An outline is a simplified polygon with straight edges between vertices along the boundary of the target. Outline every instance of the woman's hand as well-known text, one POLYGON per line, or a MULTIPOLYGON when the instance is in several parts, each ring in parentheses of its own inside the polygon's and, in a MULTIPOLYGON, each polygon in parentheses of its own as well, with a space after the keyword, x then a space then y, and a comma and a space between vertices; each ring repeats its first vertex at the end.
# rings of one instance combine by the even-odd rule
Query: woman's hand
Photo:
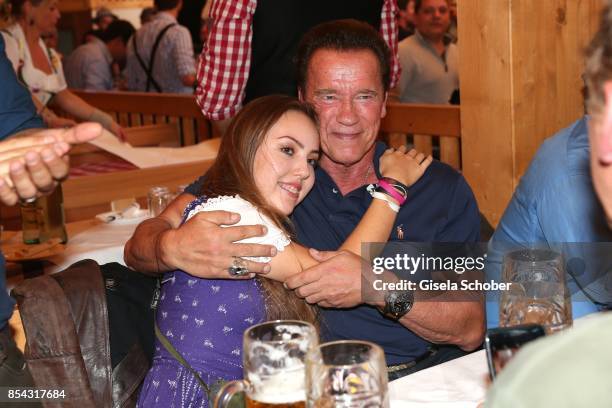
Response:
POLYGON ((125 134, 122 127, 116 122, 114 120, 110 125, 108 129, 108 130, 116 136, 120 141, 125 142, 126 140, 125 134))
POLYGON ((400 146, 397 150, 392 148, 387 149, 380 159, 380 172, 383 177, 388 177, 396 180, 408 186, 412 185, 422 176, 433 160, 431 155, 426 157, 423 153, 417 152, 414 148, 407 152, 406 146, 400 146))
POLYGON ((103 127, 112 133, 120 140, 123 142, 125 141, 125 135, 123 130, 121 126, 113 119, 111 115, 98 109, 94 109, 89 117, 89 120, 100 123, 103 127))

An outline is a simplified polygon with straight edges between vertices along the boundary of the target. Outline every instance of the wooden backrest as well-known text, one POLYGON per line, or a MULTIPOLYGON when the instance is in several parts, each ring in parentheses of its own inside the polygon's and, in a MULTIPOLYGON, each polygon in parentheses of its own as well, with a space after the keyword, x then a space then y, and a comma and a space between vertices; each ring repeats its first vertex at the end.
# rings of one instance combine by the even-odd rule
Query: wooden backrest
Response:
POLYGON ((405 134, 412 134, 415 148, 427 154, 432 154, 432 138, 440 138, 440 160, 459 170, 461 166, 460 141, 461 134, 460 111, 459 105, 441 105, 407 104, 391 102, 387 104, 387 113, 381 122, 380 131, 387 136, 390 145, 396 147, 395 144, 405 143, 405 134), (400 137, 394 136, 400 133, 400 137))
POLYGON ((172 191, 176 191, 178 186, 191 183, 206 172, 214 160, 205 161, 116 172, 69 179, 62 183, 66 221, 71 222, 90 218, 101 212, 110 211, 110 201, 126 198, 136 198, 141 204, 145 204, 148 191, 152 186, 167 186, 172 191))
POLYGON ((148 125, 125 128, 124 133, 125 132, 126 141, 135 147, 152 147, 156 146, 165 147, 177 147, 181 146, 180 141, 180 130, 177 123, 167 123, 165 124, 148 125))
POLYGON ((112 115, 119 124, 126 128, 146 125, 174 123, 178 126, 182 146, 192 145, 212 137, 210 122, 202 114, 193 95, 132 92, 93 92, 78 90, 71 90, 77 95, 93 106, 112 115))

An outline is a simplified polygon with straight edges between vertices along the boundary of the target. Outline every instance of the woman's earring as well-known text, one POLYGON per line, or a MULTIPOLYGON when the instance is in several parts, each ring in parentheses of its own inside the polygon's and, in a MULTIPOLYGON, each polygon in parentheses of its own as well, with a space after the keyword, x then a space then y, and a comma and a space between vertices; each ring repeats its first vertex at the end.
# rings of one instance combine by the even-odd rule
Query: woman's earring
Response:
POLYGON ((32 18, 29 18, 28 22, 30 26, 33 26, 34 24, 34 18, 30 17, 32 18))

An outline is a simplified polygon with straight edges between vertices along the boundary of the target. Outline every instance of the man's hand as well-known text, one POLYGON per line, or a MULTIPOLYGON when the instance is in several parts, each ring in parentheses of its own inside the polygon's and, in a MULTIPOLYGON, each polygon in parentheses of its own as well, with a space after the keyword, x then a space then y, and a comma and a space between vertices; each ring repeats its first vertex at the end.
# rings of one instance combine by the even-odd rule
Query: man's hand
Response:
MULTIPOLYGON (((269 257, 277 255, 275 246, 243 243, 234 243, 240 240, 252 237, 265 235, 266 231, 265 226, 259 225, 222 227, 221 225, 233 225, 241 219, 238 214, 222 211, 200 212, 184 224, 175 229, 169 229, 160 235, 156 250, 161 270, 180 269, 195 276, 203 278, 230 278, 228 271, 235 257, 254 256, 262 256, 269 257)), ((269 263, 260 263, 246 260, 247 266, 252 278, 254 273, 267 273, 271 270, 269 263)))
POLYGON ((350 252, 344 251, 332 251, 326 252, 310 249, 310 255, 320 263, 288 279, 285 283, 288 288, 293 289, 298 296, 305 299, 308 303, 317 304, 322 307, 341 308, 349 308, 362 304, 361 281, 362 268, 370 269, 369 265, 360 257, 350 252))
POLYGON ((15 205, 19 199, 29 199, 50 193, 60 181, 68 175, 68 160, 66 156, 72 145, 88 141, 93 139, 101 134, 101 128, 99 124, 88 123, 69 129, 40 130, 22 137, 16 137, 0 142, 0 201, 6 205, 15 205))

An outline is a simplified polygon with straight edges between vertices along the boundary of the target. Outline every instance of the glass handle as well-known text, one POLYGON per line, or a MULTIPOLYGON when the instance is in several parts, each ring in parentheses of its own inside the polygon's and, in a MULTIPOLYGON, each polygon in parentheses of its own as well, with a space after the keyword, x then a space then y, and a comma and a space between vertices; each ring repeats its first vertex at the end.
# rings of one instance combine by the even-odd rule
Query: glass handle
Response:
POLYGON ((229 407, 230 402, 235 394, 242 392, 246 392, 248 388, 248 383, 244 380, 235 380, 227 383, 221 388, 215 398, 214 403, 214 408, 222 408, 229 407))

